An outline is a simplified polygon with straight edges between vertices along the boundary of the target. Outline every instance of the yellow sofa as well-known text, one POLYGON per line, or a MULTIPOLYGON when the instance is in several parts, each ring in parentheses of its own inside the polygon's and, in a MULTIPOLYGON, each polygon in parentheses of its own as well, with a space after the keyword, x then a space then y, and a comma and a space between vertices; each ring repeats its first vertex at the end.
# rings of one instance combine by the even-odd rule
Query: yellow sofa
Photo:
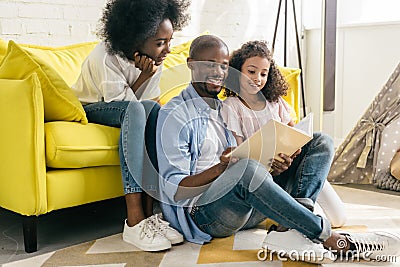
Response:
POLYGON ((97 43, 87 43, 55 48, 12 44, 7 47, 7 42, 0 40, 0 57, 5 57, 0 64, 0 111, 4 117, 0 127, 0 139, 2 150, 0 157, 0 206, 4 208, 23 215, 23 227, 25 252, 33 252, 37 250, 37 239, 36 226, 38 216, 52 211, 116 197, 124 195, 120 172, 118 150, 119 129, 95 124, 87 123, 83 108, 72 93, 66 91, 79 75, 81 63, 97 43))
MULTIPOLYGON (((81 63, 97 43, 91 42, 61 47, 48 47, 18 44, 12 41, 7 42, 0 39, 0 113, 4 116, 0 128, 0 145, 2 149, 0 156, 0 207, 23 215, 23 228, 25 252, 33 252, 37 250, 37 226, 38 216, 52 211, 122 196, 123 190, 119 164, 118 151, 119 129, 95 124, 87 122, 85 113, 81 105, 69 88, 79 75, 81 63)), ((178 93, 189 82, 189 72, 185 65, 190 42, 172 48, 164 65, 165 69, 161 78, 161 86, 163 93, 161 100, 162 104, 178 93)), ((297 82, 298 70, 284 68, 283 70, 293 87, 287 98, 294 107, 298 106, 297 82)))

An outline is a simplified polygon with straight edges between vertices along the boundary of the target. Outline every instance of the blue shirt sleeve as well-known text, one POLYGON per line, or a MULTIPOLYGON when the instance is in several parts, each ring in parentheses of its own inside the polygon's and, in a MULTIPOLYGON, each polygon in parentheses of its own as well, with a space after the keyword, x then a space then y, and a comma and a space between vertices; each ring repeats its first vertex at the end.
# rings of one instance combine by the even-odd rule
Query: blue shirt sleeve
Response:
POLYGON ((163 192, 162 194, 167 197, 171 204, 180 204, 174 198, 180 182, 187 176, 191 175, 191 160, 190 141, 191 137, 190 128, 190 121, 188 121, 184 105, 173 106, 171 102, 171 105, 164 106, 159 113, 157 125, 157 152, 160 180, 160 188, 163 192))

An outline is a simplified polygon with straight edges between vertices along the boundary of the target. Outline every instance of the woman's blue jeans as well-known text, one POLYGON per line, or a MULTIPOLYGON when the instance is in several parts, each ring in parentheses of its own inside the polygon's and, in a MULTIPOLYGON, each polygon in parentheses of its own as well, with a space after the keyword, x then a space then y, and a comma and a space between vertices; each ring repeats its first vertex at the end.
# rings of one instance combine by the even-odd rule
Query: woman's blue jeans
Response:
POLYGON ((146 191, 156 191, 158 187, 158 179, 157 172, 158 168, 156 152, 156 138, 155 138, 158 113, 160 107, 158 103, 150 100, 142 101, 129 101, 99 102, 86 105, 84 107, 89 122, 115 127, 121 128, 119 143, 119 151, 120 163, 125 194, 146 191))
POLYGON ((256 161, 250 160, 241 160, 229 167, 199 198, 192 209, 191 215, 195 222, 201 230, 215 237, 224 237, 229 236, 242 229, 253 228, 268 217, 283 226, 296 229, 312 240, 319 242, 325 241, 331 234, 329 221, 315 214, 310 210, 322 188, 329 171, 334 152, 332 141, 329 137, 320 133, 316 133, 311 141, 302 148, 301 154, 296 157, 289 169, 278 176, 272 177, 268 170, 256 161))

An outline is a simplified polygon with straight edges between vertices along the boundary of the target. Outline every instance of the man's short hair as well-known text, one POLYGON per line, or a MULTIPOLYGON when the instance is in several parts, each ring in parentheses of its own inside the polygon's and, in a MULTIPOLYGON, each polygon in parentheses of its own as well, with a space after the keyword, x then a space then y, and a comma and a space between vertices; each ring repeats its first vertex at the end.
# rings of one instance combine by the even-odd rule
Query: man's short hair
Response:
POLYGON ((225 47, 229 54, 229 50, 228 47, 224 41, 218 37, 213 35, 203 35, 194 39, 191 44, 189 52, 189 57, 193 59, 196 59, 199 52, 205 49, 217 47, 225 47))

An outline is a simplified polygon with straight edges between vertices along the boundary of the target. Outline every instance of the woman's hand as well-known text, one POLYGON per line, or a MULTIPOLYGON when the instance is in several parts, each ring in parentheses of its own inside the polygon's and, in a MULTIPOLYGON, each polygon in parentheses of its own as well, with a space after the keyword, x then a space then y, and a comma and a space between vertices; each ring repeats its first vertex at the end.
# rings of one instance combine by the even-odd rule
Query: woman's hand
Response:
POLYGON ((132 91, 136 94, 136 91, 147 82, 148 82, 151 77, 155 74, 158 68, 155 64, 154 60, 153 60, 149 57, 145 55, 141 55, 139 52, 135 52, 134 55, 134 61, 135 67, 141 70, 141 72, 139 76, 136 80, 131 86, 132 91))
POLYGON ((134 60, 135 66, 141 70, 143 74, 149 77, 153 76, 159 67, 155 65, 155 61, 149 57, 145 55, 141 55, 139 52, 135 52, 134 56, 134 60))

